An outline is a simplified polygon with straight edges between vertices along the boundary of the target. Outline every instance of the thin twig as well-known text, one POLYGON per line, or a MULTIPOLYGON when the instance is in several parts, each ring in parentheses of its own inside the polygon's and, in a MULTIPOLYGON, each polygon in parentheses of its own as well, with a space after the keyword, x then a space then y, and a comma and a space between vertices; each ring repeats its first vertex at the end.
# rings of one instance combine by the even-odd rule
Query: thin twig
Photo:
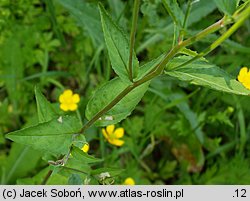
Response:
POLYGON ((49 170, 42 182, 41 185, 46 185, 47 182, 52 174, 53 171, 51 170, 49 170))

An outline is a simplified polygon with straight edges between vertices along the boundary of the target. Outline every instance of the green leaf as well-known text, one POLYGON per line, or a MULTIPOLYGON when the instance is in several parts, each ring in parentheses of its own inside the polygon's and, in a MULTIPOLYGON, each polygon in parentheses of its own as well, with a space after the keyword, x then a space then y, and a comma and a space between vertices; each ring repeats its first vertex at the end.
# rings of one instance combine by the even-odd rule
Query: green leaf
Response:
POLYGON ((81 175, 89 175, 91 171, 91 168, 89 164, 85 163, 74 158, 70 157, 67 162, 65 166, 63 167, 62 168, 59 173, 68 177, 73 173, 77 173, 81 175))
POLYGON ((141 66, 139 69, 138 75, 136 79, 134 80, 137 81, 142 78, 146 75, 155 67, 161 62, 165 55, 166 54, 163 54, 161 55, 157 58, 150 61, 141 66))
POLYGON ((122 18, 118 20, 120 21, 123 18, 125 18, 125 16, 123 17, 124 16, 120 16, 123 11, 124 13, 125 5, 126 7, 126 2, 124 2, 121 0, 108 0, 109 6, 111 8, 112 8, 113 13, 117 18, 121 17, 122 18))
MULTIPOLYGON (((41 184, 48 173, 48 172, 51 168, 52 167, 47 167, 43 169, 35 175, 34 176, 29 174, 27 178, 22 178, 17 180, 17 185, 41 185, 41 184)), ((53 172, 46 183, 46 185, 56 185, 58 184, 63 185, 67 185, 68 183, 68 178, 60 174, 55 173, 53 172)))
POLYGON ((250 169, 249 160, 243 156, 239 154, 237 155, 232 155, 228 158, 222 158, 219 162, 212 166, 212 168, 208 168, 204 174, 199 177, 199 179, 198 184, 213 185, 223 184, 224 185, 232 185, 236 184, 241 185, 245 185, 249 184, 250 180, 249 169, 250 169))
MULTIPOLYGON (((136 88, 129 93, 110 110, 95 123, 98 126, 106 126, 111 124, 115 124, 119 122, 129 116, 141 99, 148 88, 149 82, 147 82, 136 88)), ((90 100, 88 104, 87 103, 86 113, 85 113, 88 120, 90 120, 94 115, 100 111, 107 105, 115 98, 125 89, 129 86, 129 85, 125 83, 119 78, 113 78, 115 79, 111 80, 98 89, 90 100)))
POLYGON ((214 0, 214 1, 217 6, 223 13, 231 16, 234 12, 235 12, 240 0, 214 0))
POLYGON ((104 173, 104 175, 108 175, 106 176, 110 175, 110 177, 114 177, 120 175, 123 171, 124 173, 124 169, 118 168, 98 168, 100 169, 96 169, 91 171, 91 175, 95 175, 99 177, 103 175, 100 174, 104 173))
POLYGON ((161 1, 156 1, 142 0, 141 3, 140 10, 143 15, 143 17, 147 19, 148 25, 148 26, 152 27, 157 27, 158 25, 159 24, 155 23, 156 21, 159 22, 161 20, 158 14, 158 9, 160 5, 161 7, 161 1))
POLYGON ((81 162, 82 164, 82 162, 85 163, 98 163, 103 161, 104 160, 100 159, 94 157, 90 155, 89 155, 76 147, 75 146, 72 150, 71 155, 72 153, 73 158, 81 162))
POLYGON ((68 180, 68 185, 83 185, 83 180, 80 175, 76 174, 71 174, 68 180))
POLYGON ((189 27, 193 24, 200 21, 200 20, 204 20, 204 16, 205 17, 216 9, 216 6, 214 2, 209 0, 201 0, 197 1, 192 1, 195 3, 193 3, 191 11, 187 21, 187 27, 189 27))
POLYGON ((7 138, 14 141, 18 143, 29 145, 36 149, 57 154, 66 154, 71 144, 72 140, 72 135, 77 133, 81 128, 82 126, 78 118, 74 116, 61 116, 48 121, 49 122, 40 123, 37 125, 12 132, 6 135, 7 138))
MULTIPOLYGON (((198 121, 198 117, 197 115, 190 107, 187 100, 184 100, 178 104, 177 103, 177 107, 183 114, 188 121, 190 125, 190 126, 195 134, 197 138, 201 144, 204 144, 205 140, 205 135, 201 128, 200 122, 198 121)), ((184 98, 184 94, 180 93, 171 93, 168 98, 173 102, 182 98, 184 98)))
POLYGON ((74 146, 79 148, 80 149, 87 143, 86 140, 85 136, 83 135, 78 135, 74 136, 72 143, 74 146))
POLYGON ((52 106, 44 96, 38 87, 35 87, 35 94, 37 106, 37 110, 38 114, 39 123, 41 123, 49 121, 57 116, 58 116, 52 107, 52 106))
MULTIPOLYGON (((185 55, 194 57, 198 55, 198 53, 197 52, 187 48, 184 48, 180 50, 180 53, 185 55)), ((204 58, 204 57, 201 57, 200 60, 208 61, 204 58)))
MULTIPOLYGON (((47 166, 35 175, 28 175, 28 177, 24 178, 18 178, 16 183, 18 184, 16 185, 38 185, 42 183, 47 174, 50 169, 51 168, 47 166)), ((49 180, 51 179, 52 175, 51 176, 49 180)), ((48 182, 47 183, 48 185, 48 182)))
POLYGON ((3 78, 7 91, 9 97, 13 105, 15 111, 16 110, 17 110, 18 105, 20 102, 22 95, 20 91, 20 84, 18 83, 19 79, 23 79, 24 64, 24 60, 21 46, 20 42, 17 37, 12 37, 5 41, 5 43, 1 45, 0 56, 0 62, 2 78, 3 78))
MULTIPOLYGON (((126 36, 123 31, 119 28, 106 11, 104 7, 100 4, 99 3, 99 7, 101 18, 104 35, 105 40, 109 55, 110 60, 112 65, 112 67, 118 76, 124 81, 126 81, 130 83, 128 71, 129 55, 129 43, 126 36)), ((135 53, 133 53, 132 68, 133 74, 133 78, 135 78, 137 74, 139 63, 136 57, 135 53)))
POLYGON ((250 95, 250 90, 248 90, 239 82, 225 71, 222 69, 214 65, 204 61, 199 60, 180 68, 174 69, 178 66, 191 59, 193 57, 186 56, 182 56, 173 59, 167 66, 167 70, 165 72, 167 75, 178 78, 180 80, 191 82, 193 84, 204 86, 215 90, 241 95, 250 95))
POLYGON ((31 173, 29 172, 35 169, 38 164, 41 158, 41 154, 33 149, 29 148, 31 147, 24 146, 20 144, 14 143, 12 143, 11 147, 10 152, 7 158, 5 159, 3 169, 4 175, 3 184, 15 184, 17 179, 23 177, 27 176, 31 173))
POLYGON ((103 37, 101 33, 101 26, 100 19, 97 8, 85 0, 77 0, 71 1, 73 0, 57 0, 61 5, 65 7, 76 20, 81 27, 82 28, 87 31, 92 40, 94 45, 98 46, 103 43, 103 37))
MULTIPOLYGON (((187 99, 186 101, 187 95, 185 98, 185 95, 179 92, 174 93, 171 91, 169 91, 166 95, 166 91, 164 91, 164 92, 156 88, 157 89, 150 89, 150 91, 154 93, 160 97, 169 104, 172 104, 169 106, 176 106, 185 117, 188 121, 197 138, 201 144, 204 144, 205 136, 199 124, 201 123, 198 120, 197 114, 193 111, 191 109, 189 106, 187 99)), ((162 85, 164 84, 163 82, 162 85)))
POLYGON ((163 0, 163 4, 169 14, 177 26, 182 27, 184 19, 184 14, 180 8, 178 4, 177 0, 163 0))

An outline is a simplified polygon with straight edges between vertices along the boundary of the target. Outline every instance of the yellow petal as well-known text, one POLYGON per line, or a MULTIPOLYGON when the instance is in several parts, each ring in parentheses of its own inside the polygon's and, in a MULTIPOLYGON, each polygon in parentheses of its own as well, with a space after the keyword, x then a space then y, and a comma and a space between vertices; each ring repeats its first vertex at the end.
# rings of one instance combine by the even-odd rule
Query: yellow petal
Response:
POLYGON ((73 94, 72 90, 68 89, 69 90, 65 90, 63 93, 63 96, 66 98, 70 98, 73 94))
POLYGON ((84 144, 84 145, 81 150, 86 153, 89 151, 89 144, 84 144))
POLYGON ((240 71, 238 77, 239 82, 241 82, 245 88, 249 89, 250 91, 250 72, 249 72, 247 67, 242 67, 240 71))
POLYGON ((110 125, 106 127, 107 134, 110 135, 114 132, 115 126, 116 125, 110 125))
POLYGON ((70 111, 75 111, 77 108, 77 104, 73 103, 74 104, 68 104, 68 107, 70 111))
POLYGON ((59 101, 60 103, 64 103, 65 101, 64 95, 62 93, 59 97, 59 101))
POLYGON ((124 128, 117 128, 114 132, 116 138, 120 138, 124 136, 124 128))
POLYGON ((245 67, 241 68, 241 69, 238 76, 238 80, 242 83, 246 82, 246 80, 250 78, 249 76, 248 69, 247 67, 245 67))
POLYGON ((108 139, 109 143, 116 146, 121 146, 125 143, 124 142, 123 140, 115 139, 108 139))
POLYGON ((239 74, 243 75, 248 73, 248 68, 246 67, 242 67, 240 70, 239 74))
POLYGON ((80 96, 78 94, 74 94, 72 98, 74 103, 79 103, 80 99, 80 96))
POLYGON ((66 104, 62 104, 64 103, 60 104, 60 108, 64 111, 68 111, 69 109, 68 105, 66 104))
POLYGON ((250 90, 250 79, 248 80, 246 80, 243 84, 244 87, 250 90))
POLYGON ((105 129, 102 129, 102 133, 104 137, 108 140, 109 138, 107 133, 105 129))
POLYGON ((126 185, 135 185, 135 182, 133 178, 129 177, 127 178, 126 178, 123 184, 126 185))

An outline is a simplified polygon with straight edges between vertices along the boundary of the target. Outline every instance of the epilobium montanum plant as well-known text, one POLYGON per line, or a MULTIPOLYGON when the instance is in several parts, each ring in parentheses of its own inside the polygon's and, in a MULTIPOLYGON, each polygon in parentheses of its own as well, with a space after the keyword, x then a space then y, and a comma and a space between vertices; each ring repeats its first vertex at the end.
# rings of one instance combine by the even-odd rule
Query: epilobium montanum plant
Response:
MULTIPOLYGON (((116 175, 120 174, 123 170, 103 169, 93 169, 92 164, 97 164, 103 161, 89 154, 89 145, 85 138, 85 134, 91 126, 102 127, 101 144, 102 149, 106 142, 115 149, 123 149, 126 144, 126 133, 122 127, 115 129, 115 125, 128 117, 135 108, 149 88, 152 80, 160 76, 169 76, 188 83, 202 86, 222 92, 246 96, 250 95, 250 74, 247 68, 243 67, 239 72, 238 81, 221 68, 207 61, 204 57, 214 50, 239 29, 250 16, 250 1, 244 1, 239 6, 239 1, 231 0, 236 3, 233 10, 219 4, 217 5, 224 13, 224 17, 197 33, 185 33, 186 26, 193 1, 188 1, 186 14, 182 15, 181 7, 173 0, 163 0, 162 4, 174 22, 175 36, 170 49, 166 49, 161 55, 140 66, 135 50, 136 38, 140 7, 140 0, 134 0, 133 5, 133 13, 129 40, 126 34, 119 26, 116 20, 109 14, 100 2, 98 6, 100 15, 103 34, 111 65, 117 76, 98 87, 85 108, 85 120, 84 114, 79 112, 80 102, 80 95, 74 93, 70 90, 61 91, 62 93, 59 97, 59 104, 53 105, 47 100, 38 87, 35 88, 35 93, 39 123, 7 134, 7 138, 15 142, 28 145, 35 149, 44 151, 48 164, 47 173, 41 183, 46 184, 53 173, 61 172, 67 176, 71 171, 85 175, 84 183, 88 184, 95 180, 103 184, 112 184, 116 175), (200 52, 193 51, 188 47, 223 29, 223 33, 200 52), (63 111, 58 112, 57 107, 63 111)), ((77 12, 70 5, 77 2, 84 7, 86 2, 59 0, 59 2, 71 11, 74 16, 77 12)), ((136 157, 140 164, 149 174, 150 171, 146 164, 141 160, 152 147, 147 147, 142 157, 136 157)), ((134 185, 136 182, 128 174, 124 184, 134 185)), ((204 143, 204 136, 196 135, 200 143, 204 143)), ((79 176, 71 175, 73 179, 79 180, 79 176)), ((152 136, 151 141, 157 144, 152 136)), ((178 155, 178 149, 173 151, 178 155)))

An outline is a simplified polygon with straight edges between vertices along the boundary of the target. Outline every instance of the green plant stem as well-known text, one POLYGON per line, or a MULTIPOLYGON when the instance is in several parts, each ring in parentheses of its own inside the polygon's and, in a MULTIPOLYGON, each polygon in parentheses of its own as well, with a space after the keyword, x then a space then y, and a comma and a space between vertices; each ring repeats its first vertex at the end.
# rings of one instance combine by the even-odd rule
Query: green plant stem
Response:
POLYGON ((130 43, 129 60, 128 68, 129 70, 129 78, 132 83, 133 81, 133 65, 132 67, 133 63, 133 55, 134 51, 135 37, 137 25, 139 10, 140 0, 135 0, 134 3, 133 15, 132 24, 131 32, 130 37, 130 43))
MULTIPOLYGON (((84 133, 86 129, 87 129, 94 123, 102 116, 113 107, 125 96, 135 88, 151 80, 155 77, 161 74, 164 69, 166 65, 181 49, 198 41, 208 35, 218 30, 222 27, 233 22, 232 21, 231 17, 230 19, 224 17, 220 20, 212 25, 208 27, 194 36, 187 39, 181 42, 177 45, 172 48, 165 56, 159 64, 154 68, 144 77, 128 86, 119 94, 106 106, 90 119, 82 128, 79 132, 79 134, 80 134, 84 133)), ((243 17, 239 17, 237 21, 242 22, 236 26, 234 26, 233 30, 235 31, 247 18, 250 14, 244 14, 243 17)), ((249 8, 243 11, 242 14, 245 13, 249 12, 249 8)), ((231 34, 234 32, 230 32, 231 34)))
POLYGON ((175 46, 176 42, 177 26, 174 21, 173 26, 174 26, 173 37, 172 48, 175 46))
POLYGON ((106 145, 103 134, 100 132, 99 137, 100 135, 100 144, 101 158, 104 159, 105 159, 106 155, 105 152, 106 154, 106 145))
POLYGON ((45 177, 41 183, 41 185, 46 185, 46 184, 53 172, 52 170, 49 170, 45 177))
POLYGON ((250 6, 239 16, 243 16, 242 17, 238 17, 236 18, 236 22, 221 36, 207 48, 205 50, 194 57, 186 62, 174 68, 176 69, 184 66, 189 64, 198 59, 206 55, 212 51, 216 48, 223 42, 231 36, 245 21, 250 15, 250 6))
POLYGON ((191 10, 192 4, 192 0, 189 0, 188 3, 187 8, 184 19, 183 26, 181 26, 185 29, 186 28, 187 20, 191 10))
POLYGON ((246 124, 243 110, 240 102, 237 96, 234 95, 233 97, 236 104, 237 111, 237 115, 239 127, 239 134, 240 132, 238 143, 239 154, 243 154, 243 153, 247 140, 246 124))
MULTIPOLYGON (((49 164, 55 164, 53 165, 57 164, 57 165, 61 164, 62 167, 66 164, 69 158, 71 152, 73 148, 72 146, 71 146, 68 152, 63 159, 59 159, 56 161, 50 161, 49 164)), ((49 179, 52 174, 53 171, 51 170, 49 170, 42 182, 41 185, 45 185, 49 179)))
POLYGON ((188 17, 189 17, 192 5, 192 0, 189 0, 188 3, 187 8, 184 19, 182 27, 182 31, 181 29, 180 34, 178 41, 180 41, 178 42, 183 41, 185 29, 186 27, 188 17))
POLYGON ((140 160, 138 161, 141 166, 148 174, 152 174, 152 172, 150 168, 148 166, 143 160, 140 160))

